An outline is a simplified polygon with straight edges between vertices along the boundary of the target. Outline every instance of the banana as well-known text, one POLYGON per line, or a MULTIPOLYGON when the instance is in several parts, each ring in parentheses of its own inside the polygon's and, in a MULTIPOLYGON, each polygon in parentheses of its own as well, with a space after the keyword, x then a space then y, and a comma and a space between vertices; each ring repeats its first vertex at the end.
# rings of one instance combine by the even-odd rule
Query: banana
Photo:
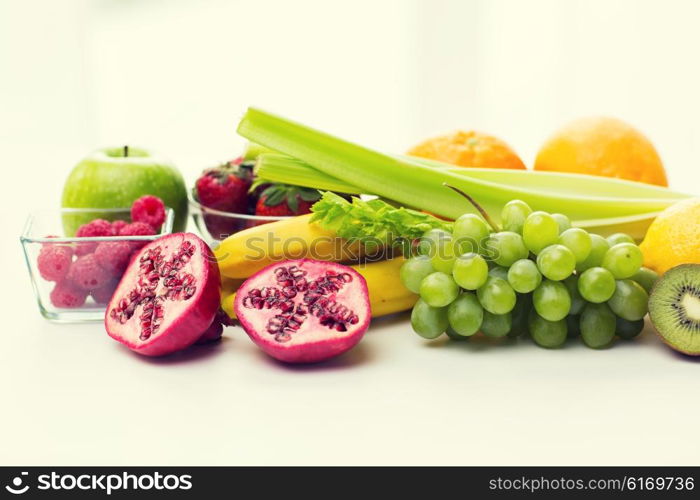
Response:
MULTIPOLYGON (((418 299, 417 295, 407 290, 401 281, 399 272, 404 260, 403 256, 372 263, 351 266, 365 278, 368 288, 372 317, 374 318, 410 309, 418 299)), ((233 307, 236 291, 239 285, 223 287, 221 301, 221 307, 232 319, 236 319, 233 307)))
POLYGON ((235 293, 245 280, 241 279, 234 279, 223 277, 221 279, 221 288, 220 305, 222 309, 231 319, 237 319, 233 310, 233 300, 235 297, 235 293))
POLYGON ((236 233, 228 237, 214 250, 222 276, 236 279, 247 278, 256 272, 275 262, 292 259, 310 258, 335 262, 357 260, 361 255, 361 245, 357 243, 351 244, 337 237, 333 232, 325 230, 315 223, 310 223, 311 213, 289 219, 253 227, 236 233))
POLYGON ((409 291, 402 283, 400 277, 400 269, 405 260, 402 256, 395 258, 373 263, 356 265, 351 266, 363 276, 367 283, 371 307, 372 317, 378 317, 406 310, 412 308, 419 296, 409 291))
POLYGON ((221 287, 222 293, 229 291, 234 291, 238 289, 242 283, 243 283, 244 279, 234 279, 225 277, 221 277, 221 287))

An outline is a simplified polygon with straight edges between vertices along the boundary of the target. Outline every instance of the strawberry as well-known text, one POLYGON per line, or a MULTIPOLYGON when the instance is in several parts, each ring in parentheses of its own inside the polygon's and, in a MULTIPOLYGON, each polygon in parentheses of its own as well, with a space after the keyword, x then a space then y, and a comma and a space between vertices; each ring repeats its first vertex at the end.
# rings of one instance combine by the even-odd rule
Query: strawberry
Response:
POLYGON ((247 213, 248 193, 251 183, 252 170, 237 159, 214 168, 205 170, 196 182, 194 197, 203 205, 220 211, 238 213, 247 213))
POLYGON ((311 206, 321 197, 319 191, 313 189, 281 184, 273 184, 262 191, 256 206, 255 214, 261 216, 292 216, 310 213, 311 206))

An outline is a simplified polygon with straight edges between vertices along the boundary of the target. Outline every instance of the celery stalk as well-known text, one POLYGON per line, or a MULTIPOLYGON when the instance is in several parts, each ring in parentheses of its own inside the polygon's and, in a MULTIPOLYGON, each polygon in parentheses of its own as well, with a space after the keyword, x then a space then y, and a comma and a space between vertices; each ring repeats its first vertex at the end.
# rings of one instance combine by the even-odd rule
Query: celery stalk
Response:
MULTIPOLYGON (((642 194, 648 197, 679 199, 689 196, 663 188, 635 182, 576 174, 544 172, 516 171, 497 169, 455 167, 451 165, 420 159, 425 165, 453 170, 455 174, 479 178, 484 178, 496 181, 505 181, 518 186, 538 189, 546 193, 557 195, 594 196, 598 193, 612 194, 622 197, 642 194)), ((306 187, 352 193, 360 193, 359 188, 343 182, 319 171, 302 161, 280 154, 264 154, 258 158, 257 168, 259 177, 269 181, 300 185, 306 187)), ((649 225, 659 212, 652 212, 618 217, 606 217, 598 219, 573 220, 574 225, 605 236, 617 232, 623 232, 640 241, 649 225)), ((605 201, 614 205, 615 201, 610 199, 605 201)))
POLYGON ((442 185, 445 179, 457 182, 459 177, 448 173, 443 174, 438 171, 376 152, 250 107, 239 124, 238 133, 250 140, 303 161, 323 172, 358 187, 364 192, 376 194, 410 206, 418 206, 443 216, 455 218, 463 212, 456 200, 457 195, 452 196, 442 185))
POLYGON ((275 152, 265 147, 260 145, 253 142, 246 143, 245 149, 242 155, 243 161, 254 161, 261 155, 275 152))
POLYGON ((664 187, 638 182, 615 178, 582 174, 559 172, 489 168, 462 167, 423 158, 399 155, 399 157, 415 161, 421 164, 435 168, 440 168, 459 175, 500 183, 509 184, 562 194, 569 192, 580 195, 637 198, 671 198, 677 200, 691 197, 691 195, 674 191, 664 187))
POLYGON ((676 200, 669 198, 639 198, 587 196, 573 196, 569 193, 555 195, 549 192, 486 180, 455 173, 451 169, 431 168, 414 159, 398 158, 377 152, 251 107, 243 117, 238 128, 239 134, 266 147, 301 160, 316 169, 349 185, 353 185, 363 192, 377 195, 445 217, 454 218, 471 209, 458 195, 447 190, 442 184, 452 185, 468 193, 496 218, 503 205, 512 199, 519 198, 530 204, 534 209, 565 213, 574 220, 600 219, 614 216, 619 217, 663 210, 676 200))
POLYGON ((285 155, 275 154, 264 154, 258 157, 255 169, 258 179, 265 181, 295 185, 329 191, 353 194, 359 194, 363 192, 358 187, 348 184, 318 170, 301 161, 285 155))
MULTIPOLYGON (((657 198, 677 201, 691 196, 661 187, 625 180, 579 174, 500 169, 456 167, 429 160, 416 159, 427 166, 436 166, 461 176, 508 185, 549 196, 556 196, 563 200, 571 198, 591 198, 597 201, 614 204, 620 199, 630 198, 643 199, 657 198)), ((258 159, 257 167, 259 176, 269 181, 300 185, 306 187, 352 193, 360 193, 359 188, 329 176, 301 161, 285 155, 264 155, 258 159)))

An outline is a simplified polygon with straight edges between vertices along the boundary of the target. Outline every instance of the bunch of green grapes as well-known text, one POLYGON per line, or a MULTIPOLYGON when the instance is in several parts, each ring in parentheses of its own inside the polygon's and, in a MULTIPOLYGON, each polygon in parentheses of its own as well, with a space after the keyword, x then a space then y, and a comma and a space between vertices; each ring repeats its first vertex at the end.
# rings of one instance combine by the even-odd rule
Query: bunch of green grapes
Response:
POLYGON ((419 243, 416 255, 406 261, 401 269, 401 279, 408 289, 420 295, 411 315, 412 328, 421 336, 432 339, 445 333, 453 339, 464 339, 478 332, 491 337, 516 337, 526 333, 541 347, 558 348, 570 337, 580 336, 586 345, 593 348, 603 348, 612 343, 616 335, 624 339, 634 338, 643 328, 649 292, 658 275, 642 266, 643 254, 630 236, 620 233, 605 238, 574 227, 565 215, 533 211, 524 201, 514 200, 504 206, 501 216, 502 231, 492 231, 483 218, 473 214, 465 214, 455 221, 452 233, 435 229, 427 232, 419 243))

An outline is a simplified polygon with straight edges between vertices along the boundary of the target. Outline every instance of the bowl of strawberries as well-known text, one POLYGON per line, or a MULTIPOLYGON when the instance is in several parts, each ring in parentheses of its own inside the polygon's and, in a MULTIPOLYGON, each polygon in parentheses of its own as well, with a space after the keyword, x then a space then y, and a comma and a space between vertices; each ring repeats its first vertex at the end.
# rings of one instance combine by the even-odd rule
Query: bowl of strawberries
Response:
POLYGON ((255 178, 254 169, 254 161, 245 161, 242 157, 213 168, 205 169, 196 181, 190 197, 190 212, 199 231, 212 242, 220 241, 233 234, 251 227, 309 213, 312 205, 320 198, 319 190, 284 184, 263 182, 255 178))

